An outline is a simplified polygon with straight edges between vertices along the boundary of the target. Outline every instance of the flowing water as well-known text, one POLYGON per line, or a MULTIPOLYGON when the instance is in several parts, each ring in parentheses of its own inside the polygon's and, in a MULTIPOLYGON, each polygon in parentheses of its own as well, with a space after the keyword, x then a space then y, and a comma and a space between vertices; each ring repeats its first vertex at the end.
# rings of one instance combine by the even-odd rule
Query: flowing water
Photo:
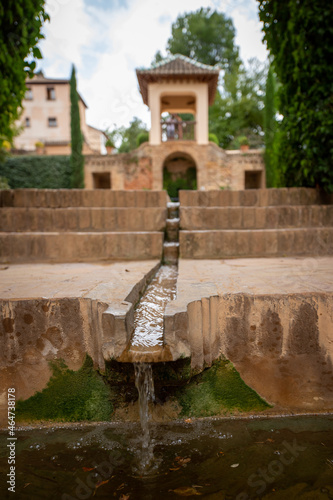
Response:
POLYGON ((139 401, 140 421, 142 429, 142 454, 140 462, 140 470, 143 472, 152 465, 153 459, 153 446, 150 438, 149 425, 149 401, 153 402, 155 401, 153 376, 151 364, 149 363, 134 363, 135 377, 135 383, 139 396, 139 401))
POLYGON ((163 346, 164 317, 164 312, 166 304, 170 301, 175 299, 176 295, 177 269, 177 265, 162 265, 148 286, 134 313, 134 321, 135 331, 131 342, 131 346, 140 347, 146 347, 163 346))
POLYGON ((209 500, 247 500, 251 499, 280 500, 328 500, 333 498, 333 416, 251 419, 211 419, 163 424, 151 423, 151 434, 154 441, 155 460, 159 462, 151 474, 141 476, 138 472, 141 456, 141 434, 140 423, 108 423, 96 425, 72 425, 35 429, 18 430, 16 449, 16 494, 8 492, 6 483, 8 470, 7 432, 0 432, 0 485, 1 499, 36 500, 110 499, 149 500, 173 500, 187 496, 192 499, 197 496, 209 500))

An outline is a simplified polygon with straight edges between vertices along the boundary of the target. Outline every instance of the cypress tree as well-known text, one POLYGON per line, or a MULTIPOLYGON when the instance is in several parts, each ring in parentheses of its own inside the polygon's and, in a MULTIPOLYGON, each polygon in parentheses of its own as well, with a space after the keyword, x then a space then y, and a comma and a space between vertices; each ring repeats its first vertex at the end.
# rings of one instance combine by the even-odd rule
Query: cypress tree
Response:
POLYGON ((276 187, 277 178, 276 177, 274 157, 274 148, 273 148, 276 129, 276 121, 275 117, 276 113, 275 100, 275 77, 271 66, 270 65, 267 77, 266 86, 266 93, 264 103, 265 103, 264 114, 265 147, 265 151, 266 181, 267 187, 276 187))
POLYGON ((70 82, 71 117, 71 155, 70 159, 71 163, 71 184, 72 188, 84 188, 84 158, 82 154, 82 144, 83 140, 80 125, 79 102, 79 98, 76 87, 76 79, 75 68, 73 64, 70 82))

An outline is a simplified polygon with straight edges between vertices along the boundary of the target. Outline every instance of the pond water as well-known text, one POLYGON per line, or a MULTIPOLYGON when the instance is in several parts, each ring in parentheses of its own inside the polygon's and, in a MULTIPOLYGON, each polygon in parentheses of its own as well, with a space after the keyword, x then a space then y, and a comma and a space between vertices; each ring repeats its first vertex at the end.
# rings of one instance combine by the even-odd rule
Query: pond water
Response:
POLYGON ((141 465, 142 449, 142 433, 140 424, 109 423, 94 425, 79 425, 55 428, 17 430, 16 459, 16 495, 7 491, 6 476, 8 471, 6 442, 8 434, 4 432, 0 433, 1 451, 0 465, 1 475, 1 498, 36 499, 88 499, 159 500, 201 496, 206 499, 233 499, 240 500, 261 498, 268 499, 333 499, 333 416, 301 417, 227 420, 211 419, 163 424, 149 424, 154 456, 152 466, 143 473, 141 465))

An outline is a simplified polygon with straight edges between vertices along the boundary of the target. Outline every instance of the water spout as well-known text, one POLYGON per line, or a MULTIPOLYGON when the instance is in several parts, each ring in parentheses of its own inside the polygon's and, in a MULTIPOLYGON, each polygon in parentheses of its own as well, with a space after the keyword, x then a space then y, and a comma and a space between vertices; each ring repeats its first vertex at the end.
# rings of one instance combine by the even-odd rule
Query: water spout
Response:
POLYGON ((141 465, 143 470, 150 466, 153 460, 153 446, 150 438, 149 425, 149 401, 155 402, 153 374, 151 364, 149 363, 134 363, 135 379, 135 383, 139 396, 139 403, 140 419, 142 430, 142 450, 141 465))

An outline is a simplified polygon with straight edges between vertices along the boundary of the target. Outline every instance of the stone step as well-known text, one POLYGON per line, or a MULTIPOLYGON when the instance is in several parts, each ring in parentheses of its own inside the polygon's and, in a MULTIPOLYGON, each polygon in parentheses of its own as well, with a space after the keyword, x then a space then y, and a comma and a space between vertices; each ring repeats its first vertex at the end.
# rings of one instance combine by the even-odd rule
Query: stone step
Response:
POLYGON ((333 195, 328 195, 311 188, 273 188, 269 189, 258 189, 237 191, 225 190, 197 191, 191 191, 187 190, 179 191, 179 200, 181 206, 219 207, 220 206, 266 206, 289 205, 302 205, 329 204, 333 204, 333 195))
POLYGON ((40 233, 36 232, 8 233, 2 232, 0 236, 0 262, 4 263, 37 262, 71 262, 113 260, 130 260, 161 259, 163 250, 163 232, 105 232, 101 233, 91 232, 66 232, 40 233))
POLYGON ((68 231, 73 232, 77 231, 81 232, 85 231, 92 232, 112 232, 161 231, 165 230, 167 207, 133 208, 99 208, 95 207, 77 208, 21 208, 5 207, 0 209, 0 231, 5 232, 59 232, 68 231))
POLYGON ((333 255, 333 228, 313 228, 307 229, 303 228, 297 229, 250 230, 219 230, 197 231, 180 231, 179 235, 180 247, 180 257, 187 259, 214 259, 244 257, 261 257, 321 255, 333 255))
POLYGON ((333 226, 333 205, 300 205, 298 206, 240 207, 180 207, 180 227, 184 230, 247 229, 276 229, 291 228, 322 227, 333 226))
POLYGON ((118 191, 114 190, 97 189, 93 190, 63 189, 58 190, 44 189, 17 189, 15 190, 0 190, 0 206, 5 207, 32 207, 55 208, 80 207, 161 207, 165 208, 167 203, 167 195, 166 191, 148 191, 140 190, 126 191, 122 190, 118 191))

